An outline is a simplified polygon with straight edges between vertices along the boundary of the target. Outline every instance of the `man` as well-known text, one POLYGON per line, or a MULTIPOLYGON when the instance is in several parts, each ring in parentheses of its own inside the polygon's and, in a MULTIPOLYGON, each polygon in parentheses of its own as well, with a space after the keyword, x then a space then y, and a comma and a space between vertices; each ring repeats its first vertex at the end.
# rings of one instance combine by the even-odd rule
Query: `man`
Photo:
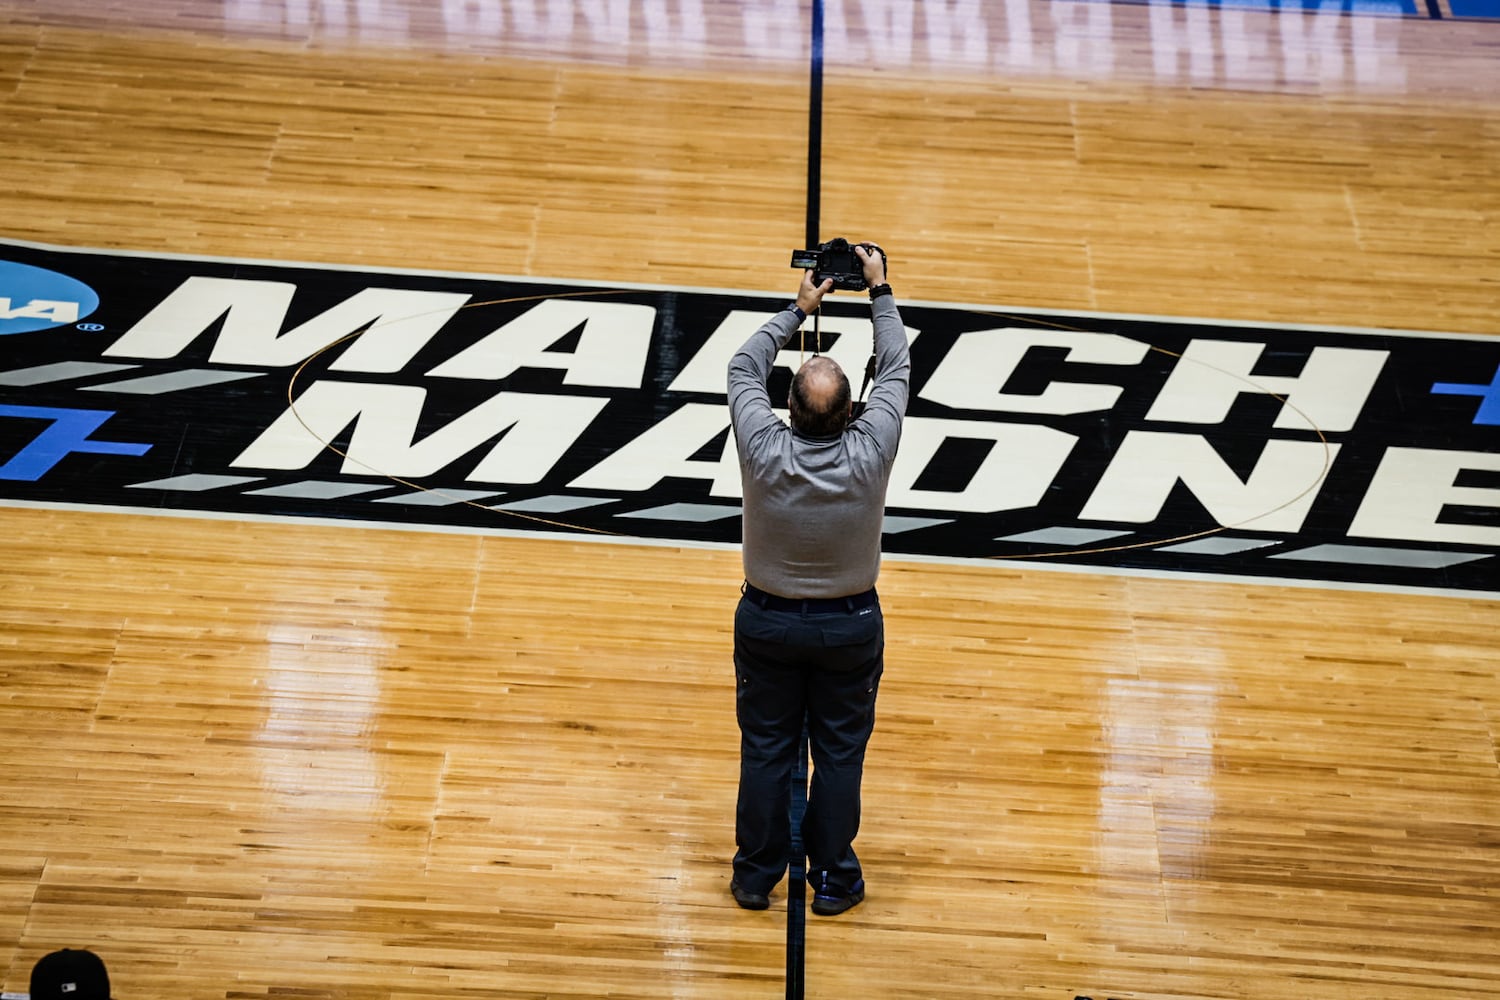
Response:
POLYGON ((729 362, 729 401, 743 483, 743 559, 746 582, 734 619, 737 713, 743 741, 731 893, 742 908, 765 909, 790 860, 789 795, 805 715, 813 760, 813 778, 802 828, 815 914, 837 915, 864 900, 863 872, 852 846, 859 824, 862 769, 883 665, 884 621, 874 587, 878 575, 885 496, 908 398, 910 363, 905 333, 878 248, 855 247, 871 299, 876 361, 872 391, 863 412, 854 419, 849 381, 835 361, 821 355, 809 359, 794 376, 789 396, 790 428, 774 413, 767 385, 777 353, 832 289, 831 279, 814 285, 811 270, 805 273, 795 302, 761 327, 729 362))

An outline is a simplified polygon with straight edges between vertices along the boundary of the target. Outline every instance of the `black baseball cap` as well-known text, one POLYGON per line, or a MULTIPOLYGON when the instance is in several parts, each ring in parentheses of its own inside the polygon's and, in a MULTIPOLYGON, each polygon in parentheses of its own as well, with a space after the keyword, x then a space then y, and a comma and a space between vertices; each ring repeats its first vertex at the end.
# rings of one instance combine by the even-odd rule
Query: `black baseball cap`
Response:
POLYGON ((110 983, 104 963, 94 952, 86 950, 62 949, 41 957, 33 968, 30 980, 30 997, 34 1000, 110 1000, 110 983))

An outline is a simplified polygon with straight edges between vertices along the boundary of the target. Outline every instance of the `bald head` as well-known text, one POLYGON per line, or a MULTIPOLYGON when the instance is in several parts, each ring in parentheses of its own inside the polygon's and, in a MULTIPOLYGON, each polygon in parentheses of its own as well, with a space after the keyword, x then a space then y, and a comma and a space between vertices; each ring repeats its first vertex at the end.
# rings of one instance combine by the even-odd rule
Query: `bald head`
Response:
POLYGON ((840 435, 847 425, 851 414, 851 396, 850 383, 839 365, 828 356, 818 355, 806 361, 793 377, 789 398, 790 417, 793 428, 802 434, 813 437, 830 437, 840 435))

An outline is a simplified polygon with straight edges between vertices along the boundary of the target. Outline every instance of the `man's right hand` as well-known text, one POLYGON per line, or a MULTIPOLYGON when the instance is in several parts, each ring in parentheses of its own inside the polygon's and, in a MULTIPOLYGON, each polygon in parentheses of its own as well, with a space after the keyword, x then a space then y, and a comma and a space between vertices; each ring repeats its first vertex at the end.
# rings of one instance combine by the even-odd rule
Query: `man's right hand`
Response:
POLYGON ((804 314, 811 315, 819 309, 824 296, 830 292, 833 286, 833 279, 829 278, 824 280, 821 284, 813 284, 813 270, 804 271, 803 276, 796 300, 796 304, 804 314))
POLYGON ((887 283, 885 258, 878 248, 871 244, 855 244, 854 251, 861 261, 864 278, 868 286, 873 287, 887 283))

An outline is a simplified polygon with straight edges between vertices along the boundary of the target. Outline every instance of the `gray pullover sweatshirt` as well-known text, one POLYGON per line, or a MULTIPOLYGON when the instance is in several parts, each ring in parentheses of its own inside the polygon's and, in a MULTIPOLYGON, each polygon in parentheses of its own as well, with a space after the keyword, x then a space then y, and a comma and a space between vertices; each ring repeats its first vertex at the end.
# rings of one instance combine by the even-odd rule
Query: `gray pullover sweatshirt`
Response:
POLYGON ((774 412, 767 386, 777 352, 789 341, 800 323, 790 308, 777 314, 759 329, 731 360, 728 371, 728 399, 741 470, 743 497, 743 561, 746 580, 767 593, 788 598, 846 597, 873 588, 878 574, 886 492, 909 396, 910 362, 906 334, 892 295, 872 301, 876 369, 869 397, 862 413, 837 437, 822 439, 798 435, 774 412))

